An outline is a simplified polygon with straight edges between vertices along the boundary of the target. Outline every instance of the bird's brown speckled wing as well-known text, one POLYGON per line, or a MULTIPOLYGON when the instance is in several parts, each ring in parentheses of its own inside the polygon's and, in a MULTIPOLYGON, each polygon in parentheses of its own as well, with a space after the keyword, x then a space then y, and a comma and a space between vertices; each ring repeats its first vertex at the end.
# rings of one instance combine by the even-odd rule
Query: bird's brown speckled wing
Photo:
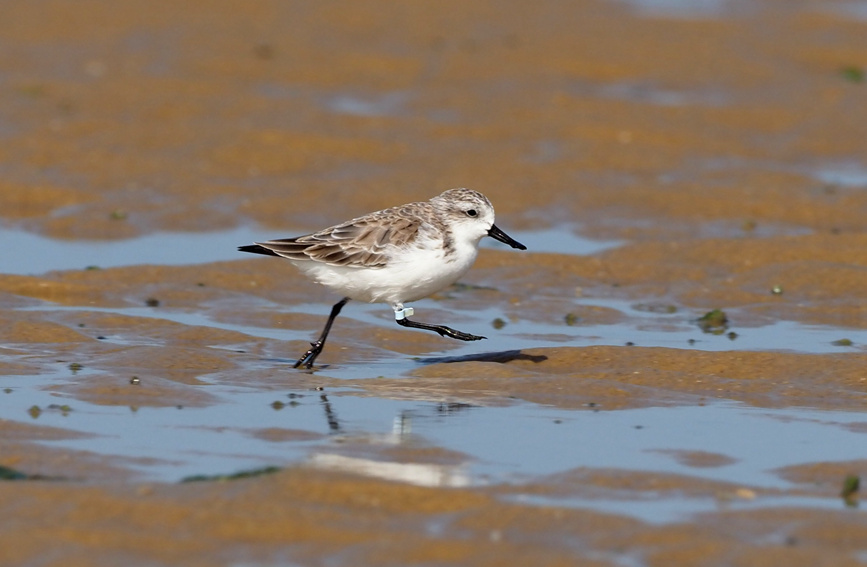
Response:
POLYGON ((296 261, 314 261, 336 266, 372 268, 382 267, 387 264, 390 246, 402 247, 411 243, 417 238, 422 221, 417 214, 417 208, 428 203, 413 203, 401 207, 379 211, 315 233, 295 238, 273 240, 256 243, 280 256, 296 261))

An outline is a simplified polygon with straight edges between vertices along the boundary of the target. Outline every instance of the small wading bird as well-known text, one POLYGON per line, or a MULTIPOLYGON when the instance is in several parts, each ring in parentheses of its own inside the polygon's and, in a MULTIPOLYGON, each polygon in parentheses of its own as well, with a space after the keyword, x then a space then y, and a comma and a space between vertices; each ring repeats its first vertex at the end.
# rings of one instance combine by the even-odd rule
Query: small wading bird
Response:
POLYGON ((345 297, 335 304, 320 336, 293 366, 310 368, 322 350, 334 320, 349 300, 389 303, 394 311, 396 322, 405 327, 428 330, 463 341, 473 341, 485 338, 443 326, 412 321, 413 309, 403 304, 426 297, 452 284, 468 270, 476 259, 480 240, 487 235, 522 251, 527 248, 496 227, 493 205, 482 193, 464 188, 448 190, 426 202, 416 202, 375 212, 314 233, 294 238, 272 240, 239 247, 240 251, 286 258, 314 281, 338 292, 345 297))

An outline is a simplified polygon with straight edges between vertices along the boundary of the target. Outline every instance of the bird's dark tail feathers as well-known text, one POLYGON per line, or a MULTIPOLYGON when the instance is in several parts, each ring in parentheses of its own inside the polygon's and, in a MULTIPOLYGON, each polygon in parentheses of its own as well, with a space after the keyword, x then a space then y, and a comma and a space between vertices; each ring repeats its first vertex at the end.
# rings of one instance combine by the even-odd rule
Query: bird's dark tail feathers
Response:
POLYGON ((241 246, 238 249, 239 251, 252 253, 273 256, 280 256, 269 249, 264 247, 257 244, 241 246))

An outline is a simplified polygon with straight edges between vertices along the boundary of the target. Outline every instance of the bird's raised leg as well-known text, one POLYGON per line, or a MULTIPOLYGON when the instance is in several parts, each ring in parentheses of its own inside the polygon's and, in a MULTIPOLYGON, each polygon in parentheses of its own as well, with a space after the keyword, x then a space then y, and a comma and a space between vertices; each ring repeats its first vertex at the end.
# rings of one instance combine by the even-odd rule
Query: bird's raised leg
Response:
POLYGON ((443 336, 465 341, 475 341, 487 338, 483 336, 478 336, 462 332, 443 325, 435 325, 411 321, 407 317, 413 314, 414 310, 411 307, 405 308, 400 304, 394 306, 396 322, 401 326, 426 330, 433 331, 443 336))

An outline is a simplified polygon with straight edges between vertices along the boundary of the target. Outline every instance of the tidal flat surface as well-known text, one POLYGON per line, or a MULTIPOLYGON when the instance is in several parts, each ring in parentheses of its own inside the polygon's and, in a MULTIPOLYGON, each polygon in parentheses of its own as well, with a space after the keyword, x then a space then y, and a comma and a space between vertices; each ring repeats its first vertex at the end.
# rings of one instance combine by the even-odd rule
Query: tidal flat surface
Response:
POLYGON ((0 36, 0 243, 0 485, 10 524, 0 535, 0 563, 54 565, 709 565, 859 565, 867 555, 867 522, 851 483, 866 473, 867 262, 864 74, 866 22, 852 3, 711 2, 443 3, 104 3, 89 4, 12 2, 0 36), (347 304, 312 372, 292 369, 338 298, 306 281, 286 262, 240 254, 237 245, 300 234, 382 208, 425 198, 459 185, 487 193, 497 209, 497 224, 530 248, 522 253, 489 241, 462 282, 414 305, 417 318, 488 336, 485 342, 463 343, 396 326, 388 306, 347 304))

